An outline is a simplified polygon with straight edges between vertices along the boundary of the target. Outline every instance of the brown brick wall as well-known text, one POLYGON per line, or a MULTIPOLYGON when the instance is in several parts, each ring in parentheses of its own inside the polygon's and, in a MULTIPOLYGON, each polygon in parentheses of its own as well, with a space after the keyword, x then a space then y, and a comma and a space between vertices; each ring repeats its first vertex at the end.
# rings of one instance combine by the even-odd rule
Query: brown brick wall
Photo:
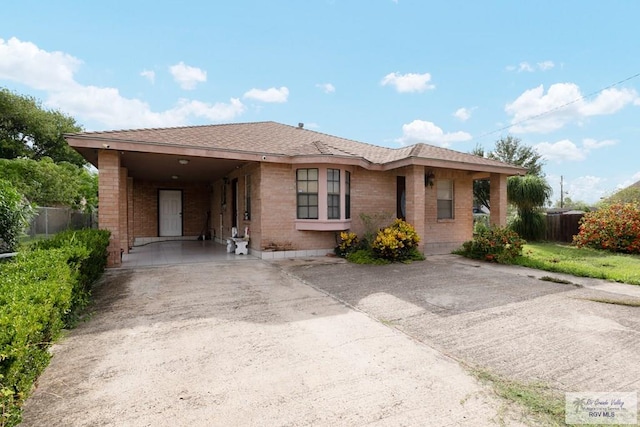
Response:
MULTIPOLYGON (((351 230, 361 236, 365 233, 365 226, 359 215, 363 214, 372 218, 380 218, 379 226, 387 226, 396 215, 396 176, 405 176, 407 189, 407 220, 412 223, 422 238, 421 249, 429 253, 448 252, 472 237, 473 218, 472 211, 473 196, 472 191, 472 176, 466 172, 442 169, 435 169, 436 179, 454 179, 455 218, 451 220, 437 220, 437 188, 424 185, 424 166, 413 166, 393 171, 383 172, 370 171, 357 167, 351 168, 351 230)), ((294 250, 329 248, 335 246, 337 232, 299 231, 295 230, 295 171, 298 166, 278 165, 265 164, 262 169, 263 173, 260 189, 260 204, 264 213, 261 219, 261 248, 272 244, 294 250)))
POLYGON ((211 235, 219 239, 224 239, 231 236, 232 220, 232 184, 234 179, 238 179, 238 187, 237 202, 238 210, 237 225, 239 235, 244 235, 244 227, 249 227, 251 238, 249 247, 254 249, 259 247, 261 224, 260 188, 261 182, 260 165, 256 163, 235 170, 227 176, 225 180, 219 180, 213 184, 210 208, 212 213, 211 230, 211 235), (250 175, 251 203, 251 210, 249 220, 244 219, 244 213, 247 209, 245 196, 246 180, 247 175, 250 175), (226 193, 225 203, 223 207, 223 193, 226 193))
POLYGON ((425 186, 425 234, 422 239, 426 253, 434 252, 438 253, 447 252, 459 246, 465 241, 472 237, 473 225, 473 180, 471 175, 463 171, 458 171, 442 169, 434 169, 436 179, 454 179, 454 202, 455 206, 454 219, 450 220, 437 220, 437 188, 435 184, 433 187, 425 186))
POLYGON ((202 232, 206 222, 207 215, 210 205, 210 186, 205 183, 200 183, 158 182, 134 180, 133 185, 133 234, 134 238, 145 237, 158 237, 158 191, 162 189, 171 190, 183 190, 183 236, 197 236, 202 232))
POLYGON ((98 154, 99 174, 99 202, 98 219, 99 227, 110 231, 111 235, 108 249, 108 266, 116 266, 121 264, 120 249, 120 208, 118 202, 120 198, 120 154, 116 151, 104 150, 100 150, 98 154))

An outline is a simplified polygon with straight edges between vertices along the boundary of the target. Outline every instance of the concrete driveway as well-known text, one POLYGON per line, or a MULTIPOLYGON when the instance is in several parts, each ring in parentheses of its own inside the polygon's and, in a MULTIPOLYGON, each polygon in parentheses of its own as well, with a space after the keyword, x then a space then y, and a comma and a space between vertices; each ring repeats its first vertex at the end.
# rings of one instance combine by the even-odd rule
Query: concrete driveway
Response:
POLYGON ((522 424, 516 409, 495 397, 491 390, 478 383, 459 362, 525 381, 542 381, 561 391, 637 391, 640 387, 640 308, 593 302, 589 298, 640 300, 640 287, 580 279, 530 270, 479 263, 449 255, 407 265, 359 266, 333 259, 219 262, 173 266, 110 270, 97 290, 93 316, 54 347, 55 356, 24 410, 24 425, 102 426, 211 425, 386 425, 473 426, 522 424), (567 278, 577 285, 539 280, 543 276, 567 278))
POLYGON ((477 262, 453 255, 431 256, 425 262, 406 265, 362 266, 352 264, 316 266, 312 265, 296 265, 296 261, 283 261, 283 265, 292 273, 318 289, 322 290, 458 360, 473 366, 526 382, 542 382, 561 392, 580 392, 603 391, 635 392, 640 390, 640 308, 592 301, 598 299, 640 303, 640 287, 521 268, 477 262), (544 276, 569 281, 573 284, 564 284, 541 280, 544 276))
MULTIPOLYGON (((212 426, 387 425, 474 426, 499 424, 520 425, 510 417, 519 415, 473 378, 455 360, 425 344, 303 283, 275 264, 255 260, 110 270, 96 290, 92 317, 71 332, 53 348, 54 359, 39 380, 37 389, 24 407, 24 426, 212 426)), ((304 277, 325 275, 342 284, 364 289, 368 273, 348 265, 319 265, 311 263, 304 277)), ((404 269, 417 267, 402 265, 391 271, 391 277, 402 277, 404 269)), ((438 329, 433 325, 425 325, 425 329, 438 329)))

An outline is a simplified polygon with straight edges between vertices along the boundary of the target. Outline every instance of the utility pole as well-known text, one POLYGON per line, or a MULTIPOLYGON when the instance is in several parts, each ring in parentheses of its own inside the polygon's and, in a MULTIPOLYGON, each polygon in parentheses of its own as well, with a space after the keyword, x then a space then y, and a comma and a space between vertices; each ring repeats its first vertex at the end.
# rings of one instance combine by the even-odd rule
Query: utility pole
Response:
POLYGON ((563 176, 561 176, 561 180, 560 184, 561 188, 560 208, 563 208, 564 206, 564 198, 563 181, 563 176))

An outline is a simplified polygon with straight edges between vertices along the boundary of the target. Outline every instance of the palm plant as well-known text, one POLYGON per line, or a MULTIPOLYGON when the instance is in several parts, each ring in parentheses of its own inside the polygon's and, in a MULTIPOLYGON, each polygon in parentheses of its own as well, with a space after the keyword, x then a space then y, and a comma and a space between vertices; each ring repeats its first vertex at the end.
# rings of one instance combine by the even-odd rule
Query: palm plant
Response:
POLYGON ((522 237, 528 240, 541 240, 544 236, 546 226, 546 222, 541 209, 552 194, 552 189, 544 178, 534 175, 528 174, 528 175, 508 178, 507 187, 507 197, 510 203, 516 206, 517 210, 517 215, 511 222, 510 227, 522 237))

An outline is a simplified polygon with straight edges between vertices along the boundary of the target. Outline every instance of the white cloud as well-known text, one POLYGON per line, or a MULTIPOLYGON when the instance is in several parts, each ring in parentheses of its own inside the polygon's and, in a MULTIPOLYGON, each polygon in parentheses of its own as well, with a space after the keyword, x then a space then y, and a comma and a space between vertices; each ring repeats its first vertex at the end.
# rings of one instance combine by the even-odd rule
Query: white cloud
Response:
POLYGON ((287 101, 289 93, 288 87, 281 87, 278 89, 273 87, 268 89, 264 90, 254 88, 248 91, 244 94, 244 98, 248 98, 267 103, 283 103, 287 101))
POLYGON ((420 120, 415 120, 410 123, 402 125, 403 136, 395 140, 403 145, 421 142, 438 145, 446 147, 455 142, 469 141, 472 137, 470 134, 461 131, 450 133, 446 133, 432 122, 420 120))
POLYGON ((207 73, 199 68, 186 65, 182 61, 177 64, 170 66, 169 70, 174 79, 180 86, 183 90, 192 90, 200 83, 206 82, 207 78, 207 73))
POLYGON ((60 51, 48 52, 41 49, 31 42, 23 42, 14 37, 6 41, 0 38, 0 78, 18 82, 39 90, 66 90, 73 89, 77 84, 74 80, 73 76, 83 61, 60 51))
POLYGON ((464 122, 468 120, 471 116, 472 111, 476 108, 475 107, 470 109, 468 108, 462 107, 464 108, 460 108, 453 113, 453 116, 464 122))
POLYGON ((628 179, 618 184, 616 188, 619 190, 627 187, 639 181, 640 181, 640 171, 634 174, 628 179))
POLYGON ((544 142, 534 145, 534 149, 545 158, 543 159, 561 163, 565 161, 581 161, 585 160, 592 150, 614 145, 618 142, 614 140, 605 140, 599 141, 589 138, 583 139, 581 147, 567 139, 561 140, 554 143, 544 142))
POLYGON ((73 116, 80 116, 103 124, 110 128, 161 127, 177 126, 186 124, 191 117, 203 118, 218 122, 231 120, 245 111, 245 107, 237 98, 232 98, 228 104, 222 103, 208 104, 200 101, 180 99, 175 107, 161 112, 154 112, 147 103, 137 99, 129 99, 122 96, 117 89, 91 86, 85 86, 71 92, 57 92, 50 95, 47 104, 53 107, 58 108, 73 116))
POLYGON ((601 92, 592 102, 584 98, 578 86, 572 83, 559 83, 550 86, 545 95, 543 85, 527 90, 514 101, 506 105, 505 112, 513 117, 511 121, 513 125, 511 131, 515 133, 525 133, 529 132, 544 133, 559 129, 571 122, 580 122, 580 120, 591 116, 612 114, 618 111, 628 104, 637 102, 639 95, 632 89, 608 89, 601 92))
POLYGON ((140 74, 140 75, 148 80, 152 84, 156 83, 155 82, 155 72, 153 71, 147 70, 143 70, 140 74))
MULTIPOLYGON (((46 52, 32 43, 13 38, 6 42, 0 38, 0 78, 17 82, 32 88, 47 91, 47 98, 43 103, 49 107, 56 108, 74 117, 80 122, 91 121, 100 128, 164 127, 189 124, 191 118, 204 118, 211 121, 230 121, 245 111, 245 107, 239 99, 233 98, 227 103, 217 103, 211 104, 193 100, 179 100, 173 108, 155 113, 146 102, 133 98, 126 98, 115 88, 82 85, 75 81, 74 76, 83 61, 61 52, 46 52)), ((145 70, 140 74, 149 79, 152 73, 145 70)))
POLYGON ((521 62, 518 67, 518 72, 533 72, 534 70, 534 68, 527 62, 521 62))
POLYGON ((335 86, 330 83, 325 83, 321 84, 316 84, 316 88, 317 87, 321 89, 326 93, 334 93, 335 91, 335 86))
POLYGON ((564 187, 565 195, 576 201, 584 201, 591 204, 595 204, 603 197, 607 194, 605 178, 588 175, 569 180, 564 187))
POLYGON ((381 81, 381 85, 385 86, 388 85, 394 86, 398 92, 402 93, 415 92, 423 92, 430 89, 434 89, 435 85, 429 83, 431 79, 431 75, 427 73, 422 74, 410 73, 402 75, 394 72, 386 75, 381 81))
POLYGON ((555 67, 554 61, 546 60, 533 65, 526 61, 520 62, 518 66, 510 65, 506 67, 506 71, 529 72, 535 72, 536 70, 541 71, 547 71, 555 67))
POLYGON ((612 140, 606 140, 598 141, 594 139, 588 138, 584 139, 583 140, 583 146, 588 150, 596 149, 609 146, 616 145, 618 141, 612 140))
POLYGON ((544 142, 534 145, 534 148, 542 155, 544 159, 558 162, 559 163, 563 161, 581 161, 586 159, 586 152, 582 150, 575 144, 569 140, 566 139, 553 143, 544 142))
POLYGON ((542 71, 546 71, 551 69, 555 67, 555 65, 553 61, 547 60, 548 61, 539 62, 537 63, 538 69, 542 71))

